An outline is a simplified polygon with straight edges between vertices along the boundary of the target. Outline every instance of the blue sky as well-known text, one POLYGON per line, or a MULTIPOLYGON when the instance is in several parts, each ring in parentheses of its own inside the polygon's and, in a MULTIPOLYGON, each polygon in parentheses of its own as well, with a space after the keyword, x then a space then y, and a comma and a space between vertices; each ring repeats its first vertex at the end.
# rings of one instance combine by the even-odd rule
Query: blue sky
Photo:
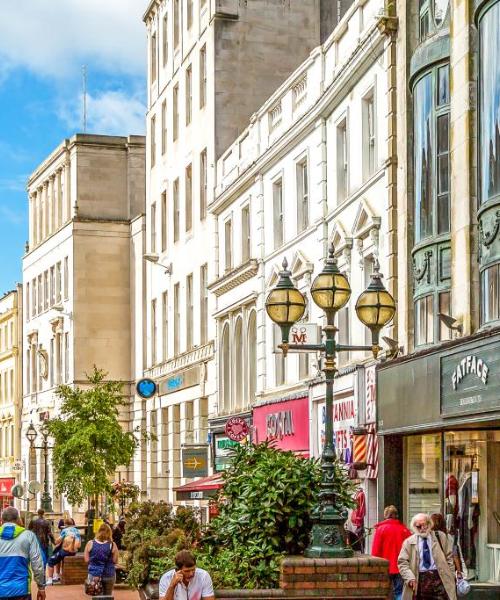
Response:
POLYGON ((123 134, 144 134, 146 36, 142 16, 149 0, 32 0, 20 4, 18 0, 0 0, 0 294, 12 288, 21 278, 21 261, 28 233, 26 183, 28 176, 62 140, 82 130, 82 64, 88 65, 88 133, 123 134))

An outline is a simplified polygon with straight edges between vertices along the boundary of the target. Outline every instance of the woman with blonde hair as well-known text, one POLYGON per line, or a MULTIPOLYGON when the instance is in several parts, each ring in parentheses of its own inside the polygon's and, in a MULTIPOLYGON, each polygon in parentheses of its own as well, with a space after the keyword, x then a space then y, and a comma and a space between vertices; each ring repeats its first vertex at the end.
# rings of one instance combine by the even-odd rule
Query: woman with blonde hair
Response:
POLYGON ((118 562, 119 556, 118 548, 112 539, 112 531, 109 525, 102 523, 97 532, 94 540, 89 541, 85 547, 84 558, 88 566, 88 574, 87 585, 100 587, 103 595, 112 595, 115 579, 115 564, 118 562))

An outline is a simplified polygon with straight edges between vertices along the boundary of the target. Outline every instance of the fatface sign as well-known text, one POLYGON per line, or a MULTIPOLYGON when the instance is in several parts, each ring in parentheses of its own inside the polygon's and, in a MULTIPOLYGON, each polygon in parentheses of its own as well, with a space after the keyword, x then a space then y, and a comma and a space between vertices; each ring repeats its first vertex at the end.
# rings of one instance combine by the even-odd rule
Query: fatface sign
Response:
POLYGON ((444 417, 478 413, 500 409, 500 341, 486 342, 480 346, 470 347, 468 349, 441 357, 441 415, 444 417))

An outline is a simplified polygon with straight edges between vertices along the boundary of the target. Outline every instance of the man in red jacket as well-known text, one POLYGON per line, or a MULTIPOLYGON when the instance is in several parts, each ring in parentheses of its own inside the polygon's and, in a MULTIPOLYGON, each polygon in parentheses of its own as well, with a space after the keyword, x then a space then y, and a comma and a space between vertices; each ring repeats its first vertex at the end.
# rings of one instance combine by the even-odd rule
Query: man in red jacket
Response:
POLYGON ((403 581, 399 572, 397 561, 404 540, 412 534, 403 523, 398 520, 398 512, 396 506, 390 505, 384 509, 384 521, 380 522, 375 525, 375 532, 371 551, 372 555, 383 558, 389 561, 389 573, 393 588, 394 596, 394 600, 401 600, 403 588, 403 581))

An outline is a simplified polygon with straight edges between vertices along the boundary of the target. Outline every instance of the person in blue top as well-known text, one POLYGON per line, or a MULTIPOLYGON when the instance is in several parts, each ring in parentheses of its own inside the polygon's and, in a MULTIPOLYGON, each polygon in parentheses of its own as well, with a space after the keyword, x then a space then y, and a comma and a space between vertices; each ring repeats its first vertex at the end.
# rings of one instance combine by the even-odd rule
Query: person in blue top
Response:
POLYGON ((38 586, 37 600, 45 600, 45 567, 41 547, 34 533, 23 528, 18 509, 9 507, 2 511, 2 524, 0 528, 0 600, 31 600, 31 571, 38 586))
POLYGON ((98 578, 101 579, 104 596, 111 596, 112 594, 116 576, 115 566, 119 558, 119 551, 112 539, 112 531, 110 526, 103 522, 97 532, 94 540, 89 541, 85 547, 84 558, 88 566, 88 577, 94 579, 98 578))

